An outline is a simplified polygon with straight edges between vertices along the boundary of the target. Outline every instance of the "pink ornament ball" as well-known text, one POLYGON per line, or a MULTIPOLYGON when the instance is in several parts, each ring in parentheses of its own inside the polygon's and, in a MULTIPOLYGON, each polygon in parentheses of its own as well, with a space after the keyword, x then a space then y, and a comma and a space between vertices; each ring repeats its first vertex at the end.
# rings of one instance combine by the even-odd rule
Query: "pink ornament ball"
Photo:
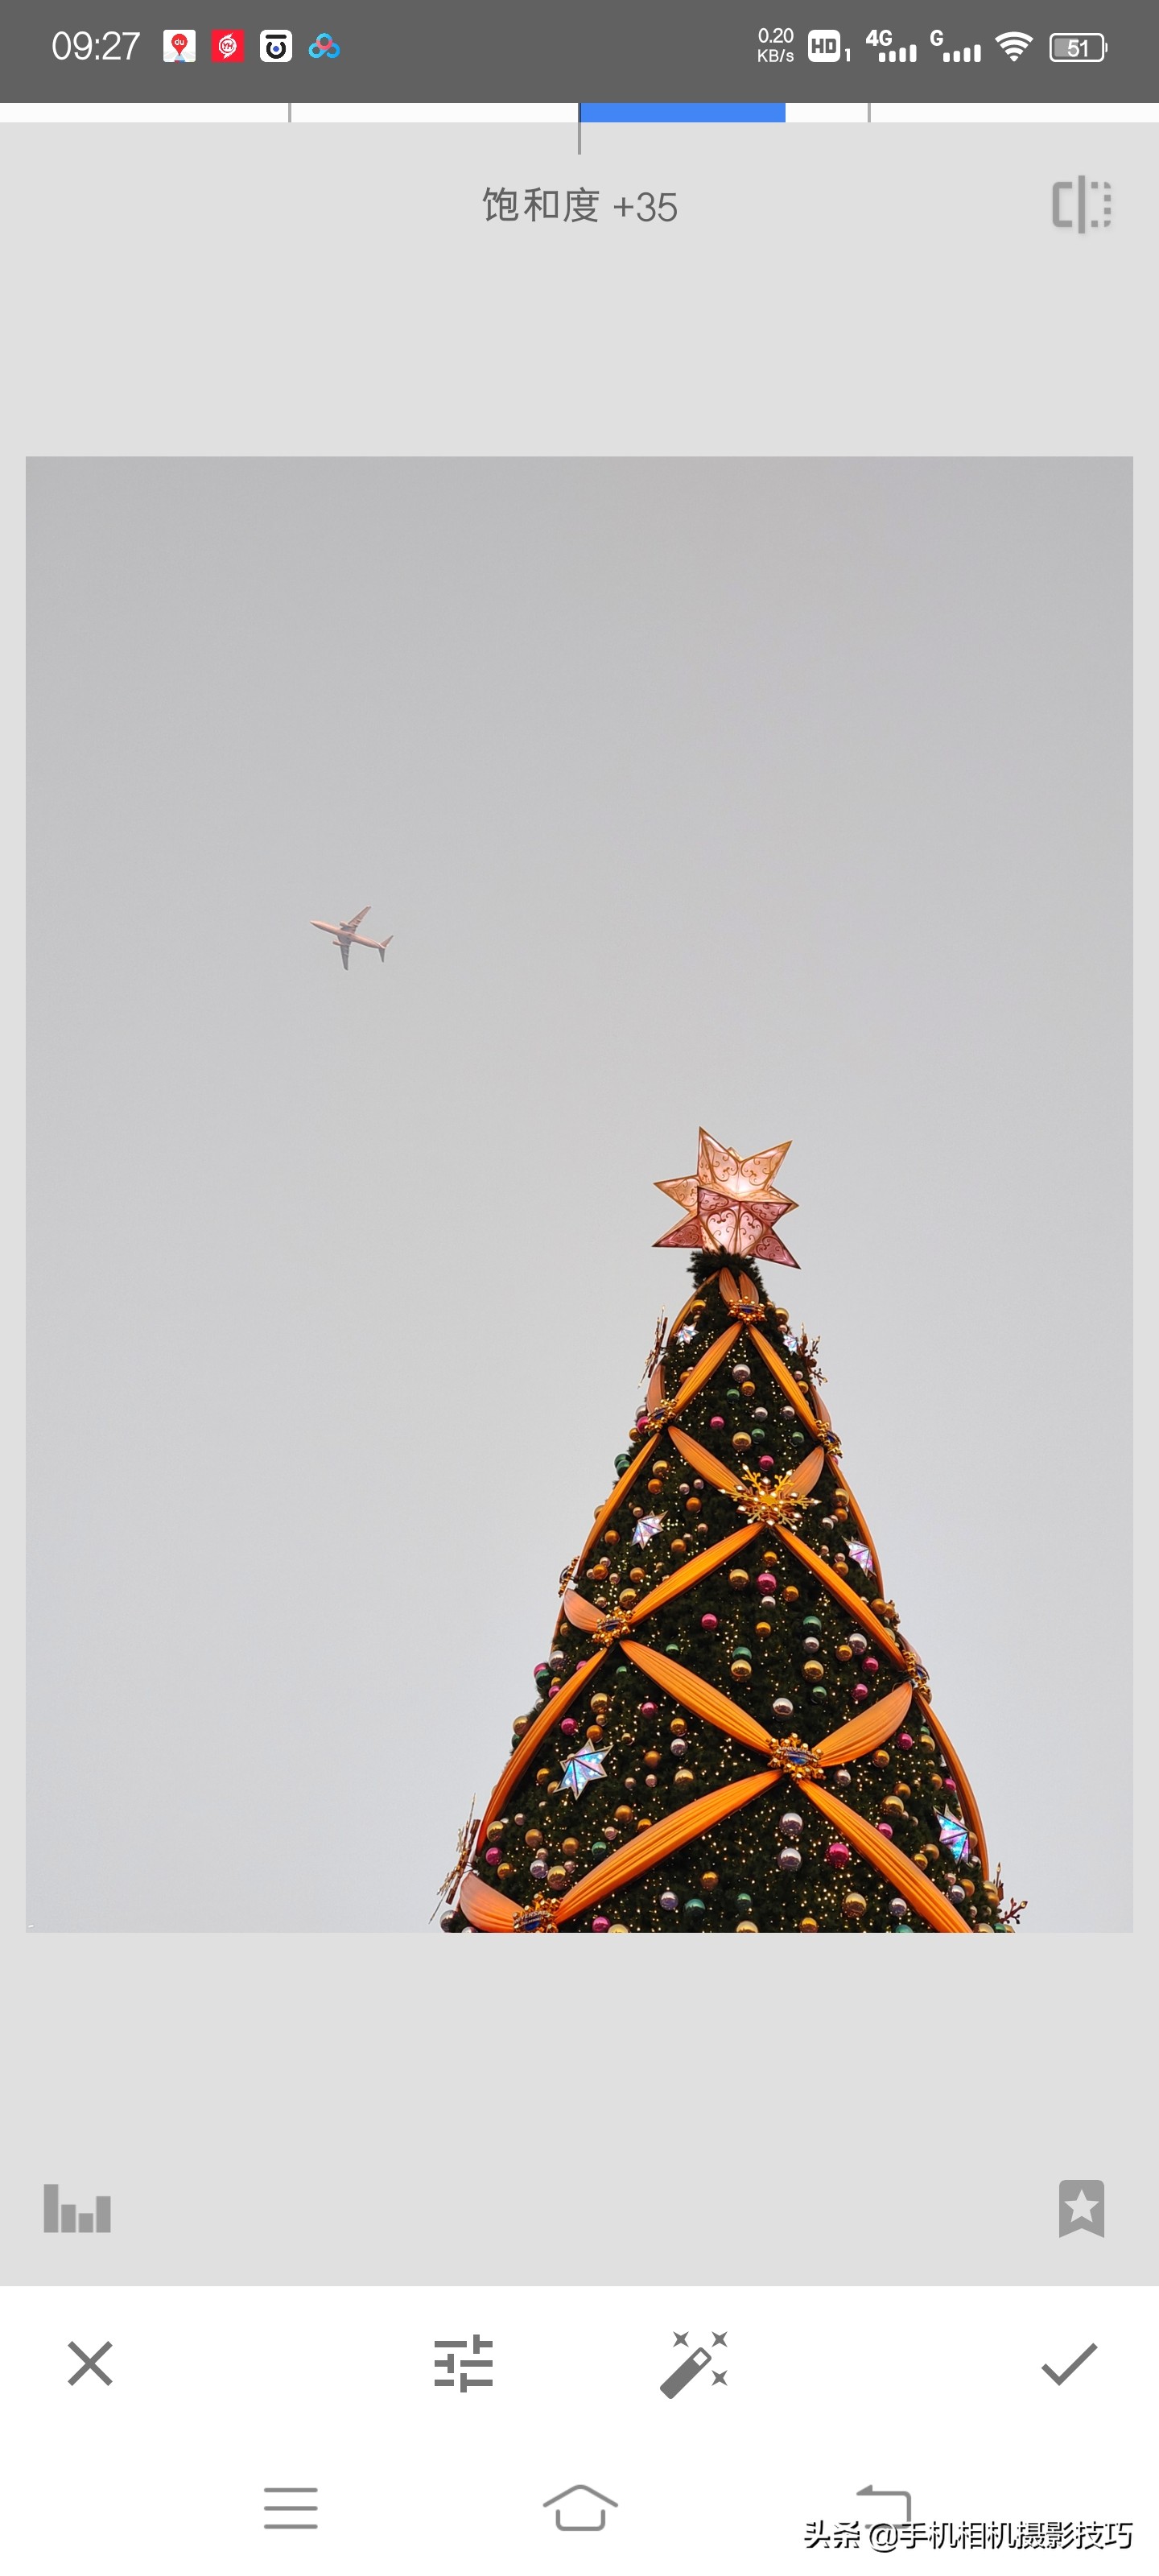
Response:
POLYGON ((913 1747, 914 1738, 908 1733, 904 1732, 898 1735, 898 1742, 900 1749, 908 1751, 913 1747))
POLYGON ((893 1839, 893 1828, 888 1822, 879 1822, 876 1828, 880 1834, 889 1839, 893 1839))
POLYGON ((656 1704, 649 1701, 642 1704, 639 1711, 640 1717, 649 1718, 657 1714, 656 1704))
POLYGON ((496 1845, 491 1845, 486 1849, 485 1859, 489 1866, 498 1866, 502 1856, 500 1848, 496 1845))
POLYGON ((868 1688, 864 1683, 858 1682, 854 1687, 852 1695, 855 1703, 864 1703, 869 1696, 868 1688))
POLYGON ((594 1933, 607 1933, 609 1929, 609 1919, 598 1914, 593 1920, 591 1928, 594 1933))
POLYGON ((775 1465, 775 1461, 771 1455, 766 1454, 761 1456, 759 1463, 761 1470, 771 1470, 775 1465))
POLYGON ((573 1736, 577 1731, 577 1721, 569 1715, 560 1722, 560 1733, 566 1736, 573 1736))
POLYGON ((562 1687, 558 1680, 554 1680, 549 1687, 548 1696, 549 1698, 557 1695, 562 1687))
POLYGON ((954 1779, 947 1774, 943 1780, 943 1788, 948 1795, 955 1796, 958 1794, 957 1785, 954 1779))
POLYGON ((827 1847, 826 1859, 834 1868, 842 1868, 847 1864, 850 1858, 850 1847, 842 1841, 836 1840, 827 1847))
POLYGON ((716 1615, 711 1613, 706 1613, 702 1615, 700 1624, 705 1631, 711 1632, 717 1630, 718 1622, 716 1615))
POLYGON ((757 1579, 757 1590, 766 1593, 775 1592, 777 1588, 777 1578, 770 1572, 766 1570, 757 1579))
POLYGON ((879 1663, 877 1658, 867 1654, 864 1660, 863 1668, 867 1673, 876 1674, 879 1669, 879 1663))
POLYGON ((711 1418, 709 1427, 715 1430, 723 1429, 725 1426, 723 1417, 717 1416, 711 1418))

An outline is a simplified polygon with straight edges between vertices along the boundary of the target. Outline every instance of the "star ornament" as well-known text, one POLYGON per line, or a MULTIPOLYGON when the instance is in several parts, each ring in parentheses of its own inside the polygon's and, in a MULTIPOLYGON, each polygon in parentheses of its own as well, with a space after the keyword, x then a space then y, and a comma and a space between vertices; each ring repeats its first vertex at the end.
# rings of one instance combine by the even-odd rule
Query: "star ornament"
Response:
POLYGON ((595 1780, 606 1777, 601 1756, 595 1747, 589 1745, 570 1756, 562 1769, 561 1786, 569 1790, 577 1801, 586 1786, 595 1780))
POLYGON ((660 1247, 698 1249, 795 1267, 799 1266, 775 1230, 778 1220, 797 1205, 771 1186, 789 1146, 788 1142, 744 1159, 700 1129, 696 1175, 661 1182, 655 1185, 686 1211, 685 1221, 657 1241, 660 1247))

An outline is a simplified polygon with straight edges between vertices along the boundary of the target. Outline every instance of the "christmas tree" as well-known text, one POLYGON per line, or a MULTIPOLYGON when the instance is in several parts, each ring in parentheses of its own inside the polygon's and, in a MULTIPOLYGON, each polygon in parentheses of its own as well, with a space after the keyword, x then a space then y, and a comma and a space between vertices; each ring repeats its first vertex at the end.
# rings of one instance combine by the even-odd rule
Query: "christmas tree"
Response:
POLYGON ((693 1294, 671 1325, 658 1328, 645 1404, 616 1463, 616 1481, 564 1583, 549 1659, 536 1668, 537 1705, 514 1723, 511 1754, 479 1822, 466 1827, 445 1891, 445 1930, 616 1932, 988 1932, 1008 1929, 972 1789, 930 1699, 929 1675, 901 1630, 864 1513, 851 1488, 819 1384, 816 1349, 764 1295, 757 1262, 798 1267, 775 1228, 794 1204, 773 1187, 787 1144, 743 1160, 701 1131, 697 1174, 659 1185, 685 1212, 661 1245, 692 1250, 693 1294))

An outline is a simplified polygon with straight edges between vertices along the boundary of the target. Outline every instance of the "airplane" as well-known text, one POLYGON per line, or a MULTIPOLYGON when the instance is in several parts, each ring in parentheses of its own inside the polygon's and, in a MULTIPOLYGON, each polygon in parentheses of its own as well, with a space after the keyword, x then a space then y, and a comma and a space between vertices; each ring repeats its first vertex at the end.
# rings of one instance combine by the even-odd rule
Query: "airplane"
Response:
POLYGON ((352 944, 363 945, 370 949, 376 949, 385 962, 385 949, 394 934, 380 941, 359 935, 358 926, 370 909, 369 904, 353 917, 337 924, 319 920, 312 921, 311 925, 332 934, 334 944, 340 948, 343 966, 348 971, 349 949, 352 944))

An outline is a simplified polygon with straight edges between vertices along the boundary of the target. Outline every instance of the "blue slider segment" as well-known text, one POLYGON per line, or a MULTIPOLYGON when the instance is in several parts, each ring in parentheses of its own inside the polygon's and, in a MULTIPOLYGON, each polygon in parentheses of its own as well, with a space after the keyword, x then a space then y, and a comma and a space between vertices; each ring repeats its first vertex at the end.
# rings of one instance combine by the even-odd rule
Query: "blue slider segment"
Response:
POLYGON ((601 103, 580 102, 580 122, 732 123, 747 122, 785 122, 785 103, 601 103))

